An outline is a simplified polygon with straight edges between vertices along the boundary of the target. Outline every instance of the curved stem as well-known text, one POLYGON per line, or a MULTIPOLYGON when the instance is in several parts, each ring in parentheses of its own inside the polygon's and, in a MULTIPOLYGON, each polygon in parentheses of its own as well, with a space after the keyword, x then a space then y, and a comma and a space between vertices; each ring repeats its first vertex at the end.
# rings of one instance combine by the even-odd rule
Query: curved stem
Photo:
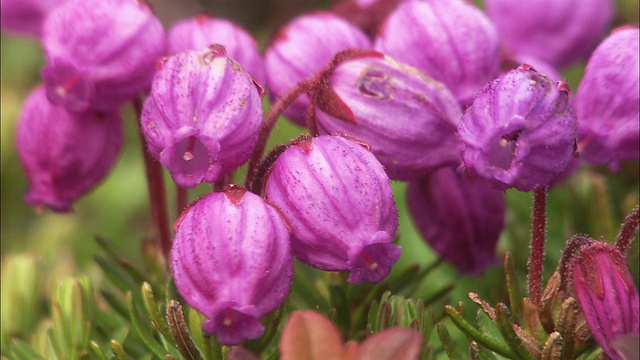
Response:
POLYGON ((188 192, 186 188, 179 187, 176 183, 176 218, 179 218, 182 213, 187 206, 188 204, 188 192))
POLYGON ((546 210, 547 186, 541 189, 535 190, 533 197, 532 228, 531 251, 529 262, 529 270, 528 279, 529 297, 532 303, 537 306, 540 304, 542 293, 542 278, 544 255, 544 251, 546 228, 546 210))
POLYGON ((277 120, 282 114, 287 107, 301 95, 309 91, 311 85, 315 80, 315 75, 300 82, 294 87, 278 99, 273 105, 263 120, 259 132, 258 142, 249 160, 248 169, 245 185, 247 189, 251 188, 257 172, 268 140, 277 120))
MULTIPOLYGON (((164 181, 163 169, 160 163, 155 160, 148 150, 146 139, 141 131, 140 133, 142 150, 144 159, 150 204, 151 213, 154 224, 157 230, 160 244, 163 255, 168 259, 170 255, 171 245, 171 238, 167 207, 166 192, 164 181)), ((142 99, 139 97, 133 100, 133 104, 138 120, 140 119, 142 108, 142 99)))
POLYGON ((627 250, 634 238, 634 234, 639 224, 640 220, 640 216, 639 207, 637 206, 632 212, 628 214, 616 238, 615 246, 620 252, 624 254, 627 250))

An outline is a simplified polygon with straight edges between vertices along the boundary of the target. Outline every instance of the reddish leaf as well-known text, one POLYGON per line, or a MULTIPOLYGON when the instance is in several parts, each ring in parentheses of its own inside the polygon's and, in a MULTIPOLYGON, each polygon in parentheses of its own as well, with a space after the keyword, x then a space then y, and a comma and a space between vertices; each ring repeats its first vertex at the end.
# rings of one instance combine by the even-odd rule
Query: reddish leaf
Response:
POLYGON ((293 312, 283 330, 280 345, 281 360, 345 360, 346 354, 339 332, 331 322, 318 312, 309 310, 305 311, 297 311, 293 312))
POLYGON ((349 350, 349 360, 414 360, 419 358, 421 352, 422 336, 418 331, 412 329, 395 327, 373 335, 365 340, 359 345, 355 347, 355 351, 351 352, 353 345, 349 350))

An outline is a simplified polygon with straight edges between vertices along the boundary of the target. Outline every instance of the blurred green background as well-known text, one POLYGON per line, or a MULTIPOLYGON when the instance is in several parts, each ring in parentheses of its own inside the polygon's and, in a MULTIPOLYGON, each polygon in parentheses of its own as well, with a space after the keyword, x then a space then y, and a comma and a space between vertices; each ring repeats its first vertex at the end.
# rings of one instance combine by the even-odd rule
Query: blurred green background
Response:
MULTIPOLYGON (((40 316, 48 312, 48 298, 54 285, 68 276, 86 274, 99 285, 103 280, 103 275, 93 261, 93 256, 99 249, 94 240, 96 234, 112 240, 134 263, 141 263, 140 254, 141 239, 150 234, 148 199, 138 129, 130 105, 124 108, 126 135, 125 147, 116 167, 102 184, 76 204, 72 214, 57 214, 46 210, 39 215, 21 200, 27 189, 27 180, 17 158, 14 137, 16 124, 22 103, 31 90, 40 82, 39 72, 44 63, 43 53, 38 41, 3 34, 1 40, 1 205, 2 297, 3 347, 9 328, 28 340, 30 335, 25 329, 37 329, 40 316), (8 299, 8 290, 23 280, 19 278, 5 278, 5 266, 19 255, 25 255, 36 273, 33 290, 36 295, 32 316, 15 314, 22 309, 9 307, 20 304, 20 298, 8 299), (20 317, 21 324, 18 330, 6 322, 20 317)), ((595 238, 613 239, 625 214, 638 204, 638 162, 626 163, 620 173, 611 173, 605 168, 583 167, 572 177, 551 191, 548 208, 549 212, 548 248, 545 266, 545 279, 551 275, 566 240, 576 233, 583 233, 595 238)), ((467 292, 474 291, 491 303, 507 300, 502 269, 498 266, 488 270, 482 277, 460 276, 451 265, 446 264, 420 286, 419 294, 427 296, 451 281, 457 281, 450 303, 460 300, 469 303, 467 292)), ((525 278, 530 226, 531 198, 529 194, 510 190, 507 194, 508 206, 505 229, 496 254, 500 257, 506 250, 513 253, 519 275, 525 278)), ((223 17, 227 16, 253 31, 263 46, 272 30, 300 11, 325 6, 327 2, 273 2, 280 12, 271 9, 259 19, 238 11, 251 2, 223 2, 214 15, 223 17)), ((404 252, 394 272, 413 262, 424 265, 434 261, 437 257, 421 239, 407 214, 404 198, 405 184, 393 183, 400 214, 400 241, 404 252)), ((280 120, 270 144, 284 143, 301 133, 301 129, 280 120)), ((638 0, 619 1, 620 9, 618 23, 638 22, 638 0)), ((215 3, 192 2, 190 7, 182 7, 182 12, 168 11, 164 20, 167 25, 183 13, 185 17, 195 10, 214 8, 215 3)), ((574 90, 579 86, 583 63, 568 70, 565 74, 574 90)), ((628 253, 632 271, 638 284, 638 239, 628 253)), ((190 192, 191 198, 210 189, 206 185, 190 192)), ((169 186, 170 209, 174 209, 173 186, 169 186)), ((176 211, 171 211, 172 222, 176 211)))

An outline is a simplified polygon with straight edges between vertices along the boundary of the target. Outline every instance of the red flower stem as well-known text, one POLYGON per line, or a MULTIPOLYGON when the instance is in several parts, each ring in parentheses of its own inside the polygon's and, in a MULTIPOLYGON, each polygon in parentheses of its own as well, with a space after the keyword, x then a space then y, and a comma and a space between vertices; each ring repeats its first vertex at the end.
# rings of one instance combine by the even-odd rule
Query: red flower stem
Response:
POLYGON ((634 234, 639 225, 640 219, 639 207, 637 206, 632 212, 628 214, 616 238, 615 246, 621 253, 625 254, 629 246, 634 238, 634 234))
MULTIPOLYGON (((160 163, 155 160, 148 150, 146 139, 141 130, 141 143, 146 173, 150 203, 151 214, 153 221, 158 233, 160 245, 163 255, 168 259, 170 255, 171 245, 171 241, 170 227, 168 219, 168 210, 163 173, 163 169, 160 163)), ((132 102, 139 121, 141 115, 142 107, 142 100, 138 97, 132 102)))
POLYGON ((176 183, 176 211, 177 215, 176 218, 179 218, 182 213, 187 206, 188 204, 188 192, 186 188, 179 187, 176 183))
POLYGON ((537 306, 540 304, 542 293, 542 277, 544 257, 544 250, 546 230, 546 209, 547 187, 534 191, 533 198, 532 226, 531 253, 529 261, 529 272, 528 277, 529 297, 532 303, 537 306))
POLYGON ((301 95, 308 92, 315 79, 315 75, 300 82, 277 100, 264 118, 259 131, 259 136, 257 144, 250 158, 249 162, 247 175, 245 185, 247 189, 251 188, 263 156, 264 151, 271 133, 278 119, 287 107, 301 95))

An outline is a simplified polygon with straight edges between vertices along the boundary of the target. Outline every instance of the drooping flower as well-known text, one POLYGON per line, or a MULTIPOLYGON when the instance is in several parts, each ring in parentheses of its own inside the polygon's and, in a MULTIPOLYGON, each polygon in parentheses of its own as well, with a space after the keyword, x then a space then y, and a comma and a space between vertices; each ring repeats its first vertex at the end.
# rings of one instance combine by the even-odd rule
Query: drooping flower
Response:
POLYGON ((259 82, 262 86, 266 86, 266 76, 263 62, 259 52, 256 40, 242 27, 226 19, 215 18, 205 14, 201 14, 191 18, 179 21, 172 26, 168 33, 168 51, 171 55, 181 51, 202 50, 213 44, 219 44, 225 47, 229 56, 239 64, 259 82))
POLYGON ((575 113, 569 102, 569 87, 563 82, 555 84, 547 77, 526 66, 522 66, 487 84, 462 117, 459 127, 459 135, 464 144, 463 158, 466 168, 472 175, 491 180, 496 187, 503 189, 512 187, 522 191, 531 191, 546 186, 569 165, 575 151, 577 125, 575 113))
POLYGON ((407 189, 407 206, 414 222, 428 244, 444 258, 454 264, 461 272, 474 275, 482 273, 487 267, 496 263, 495 249, 504 225, 505 204, 504 193, 493 188, 489 182, 483 179, 472 179, 448 167, 437 170, 423 179, 410 182, 407 189))
POLYGON ((572 261, 572 283, 573 291, 593 336, 609 357, 614 360, 623 359, 615 349, 617 346, 616 342, 622 335, 639 335, 639 296, 627 262, 621 252, 609 244, 598 241, 592 241, 580 249, 579 254, 575 255, 572 261))
POLYGON ((40 37, 44 21, 49 12, 62 4, 68 0, 2 0, 0 7, 1 25, 3 31, 24 35, 40 37))
MULTIPOLYGON (((327 64, 336 53, 349 48, 371 48, 371 42, 362 31, 342 18, 329 13, 312 13, 295 18, 278 32, 265 51, 264 58, 267 75, 268 86, 271 91, 272 100, 279 98, 301 81, 308 78, 327 64)), ((304 94, 291 104, 283 114, 299 125, 304 125, 306 122, 304 114, 310 104, 308 97, 304 94)))
POLYGON ((123 138, 122 119, 117 111, 102 113, 95 112, 73 113, 52 104, 47 99, 44 86, 40 86, 30 94, 25 103, 18 123, 16 144, 18 153, 30 184, 25 200, 30 205, 35 207, 46 206, 57 212, 71 211, 73 203, 91 190, 104 179, 114 165, 122 146, 123 138))
POLYGON ((444 84, 452 91, 461 104, 466 105, 471 103, 475 92, 479 91, 485 83, 497 77, 499 69, 498 36, 493 25, 473 3, 460 0, 409 0, 402 3, 389 15, 374 44, 375 49, 400 61, 424 71, 427 75, 444 84))
POLYGON ((209 319, 203 323, 204 330, 213 335, 224 345, 236 345, 246 340, 261 337, 265 329, 258 319, 271 312, 283 303, 289 293, 293 272, 293 259, 289 246, 289 231, 279 212, 258 196, 239 187, 233 186, 220 193, 210 193, 185 210, 177 229, 171 252, 171 261, 174 278, 178 290, 188 304, 205 315, 209 319))
POLYGON ((168 169, 178 186, 192 188, 202 182, 214 182, 227 173, 232 172, 247 161, 257 141, 258 131, 263 113, 260 94, 250 75, 227 56, 223 46, 215 45, 208 49, 179 53, 164 60, 154 79, 151 92, 144 104, 141 119, 141 127, 152 155, 168 169))
POLYGON ((369 144, 391 179, 409 180, 420 178, 435 168, 447 165, 456 165, 460 163, 461 143, 456 135, 458 121, 463 114, 456 99, 445 86, 416 69, 377 52, 369 51, 349 56, 354 51, 348 50, 337 54, 343 60, 323 74, 315 109, 318 130, 322 134, 342 133, 353 136, 369 144))
POLYGON ((576 94, 575 105, 579 123, 578 136, 584 147, 581 151, 582 156, 589 162, 600 165, 606 164, 615 170, 621 161, 637 159, 640 157, 639 136, 640 93, 639 86, 640 73, 639 66, 639 30, 636 26, 617 29, 597 47, 587 64, 584 75, 576 94))
POLYGON ((378 282, 387 276, 400 255, 401 249, 392 243, 398 224, 398 218, 388 177, 374 155, 358 143, 336 136, 321 136, 316 138, 306 137, 300 138, 281 154, 273 166, 266 184, 266 197, 282 211, 292 229, 292 251, 300 260, 318 269, 332 271, 349 271, 349 282, 356 284, 364 281, 378 282))
POLYGON ((155 71, 155 64, 165 51, 165 34, 161 23, 141 0, 70 0, 51 12, 44 25, 42 41, 46 54, 47 64, 42 70, 42 76, 46 85, 48 99, 55 104, 63 106, 72 111, 82 111, 90 109, 110 111, 135 98, 140 92, 149 88, 155 71))
POLYGON ((523 1, 501 0, 485 0, 487 14, 495 24, 504 45, 511 51, 543 60, 558 68, 563 68, 580 59, 586 58, 595 47, 612 21, 614 12, 614 1, 610 0, 533 0, 523 1))

